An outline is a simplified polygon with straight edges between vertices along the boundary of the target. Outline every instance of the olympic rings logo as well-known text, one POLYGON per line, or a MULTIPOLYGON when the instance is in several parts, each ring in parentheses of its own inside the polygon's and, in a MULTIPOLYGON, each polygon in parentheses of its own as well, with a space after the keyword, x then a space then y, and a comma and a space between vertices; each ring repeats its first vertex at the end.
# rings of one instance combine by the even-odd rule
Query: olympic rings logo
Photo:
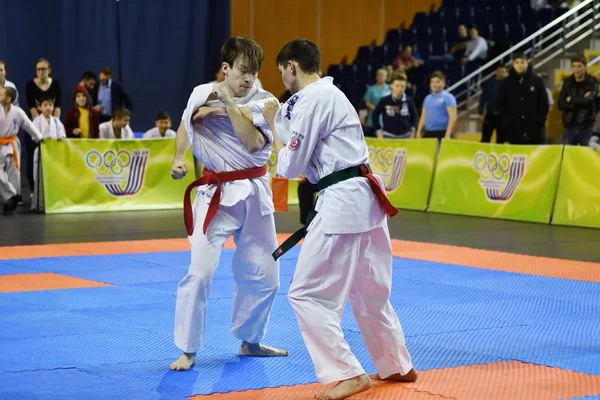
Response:
POLYGON ((393 166, 397 150, 395 153, 394 149, 388 148, 384 149, 378 148, 369 148, 369 158, 371 163, 378 166, 378 172, 386 174, 393 166))
POLYGON ((106 175, 110 172, 114 175, 120 175, 131 163, 131 157, 129 153, 123 150, 116 152, 112 150, 108 150, 103 154, 96 150, 90 150, 86 156, 86 163, 89 168, 95 170, 102 175, 106 175))
POLYGON ((483 179, 488 179, 491 177, 497 180, 503 180, 506 174, 509 172, 511 163, 509 157, 505 155, 498 157, 494 154, 487 156, 483 152, 478 152, 474 158, 474 166, 476 171, 479 172, 483 179))

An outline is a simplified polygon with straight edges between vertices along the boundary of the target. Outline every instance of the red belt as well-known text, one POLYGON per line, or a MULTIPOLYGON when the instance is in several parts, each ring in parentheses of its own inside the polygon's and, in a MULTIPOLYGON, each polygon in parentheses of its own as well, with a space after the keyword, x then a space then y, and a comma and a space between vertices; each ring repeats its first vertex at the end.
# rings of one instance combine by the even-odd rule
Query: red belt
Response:
POLYGON ((198 186, 216 184, 217 188, 212 197, 204 222, 203 229, 203 233, 206 234, 209 225, 216 214, 220 202, 221 192, 221 183, 239 180, 259 178, 267 174, 267 164, 263 166, 234 171, 216 173, 205 168, 203 170, 202 176, 191 183, 186 189, 184 197, 184 220, 188 236, 192 236, 194 229, 194 225, 192 208, 190 198, 191 191, 198 186))

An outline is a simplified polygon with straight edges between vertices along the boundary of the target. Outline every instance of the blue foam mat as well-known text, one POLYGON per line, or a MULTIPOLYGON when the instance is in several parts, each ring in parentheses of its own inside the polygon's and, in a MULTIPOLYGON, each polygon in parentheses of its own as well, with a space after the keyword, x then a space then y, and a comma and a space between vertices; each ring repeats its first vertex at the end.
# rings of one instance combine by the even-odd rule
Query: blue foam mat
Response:
MULTIPOLYGON (((290 350, 290 357, 270 359, 248 359, 237 356, 238 340, 230 336, 233 287, 231 268, 234 250, 224 250, 213 282, 207 316, 206 348, 199 354, 197 366, 187 373, 170 372, 167 365, 180 354, 172 342, 175 299, 178 281, 187 273, 189 252, 148 253, 113 256, 60 257, 37 259, 0 261, 0 274, 31 272, 53 272, 112 283, 111 287, 8 293, 0 294, 0 398, 103 398, 178 399, 193 395, 315 382, 314 370, 286 295, 299 251, 296 247, 281 260, 281 290, 276 299, 265 343, 290 350), (44 384, 30 385, 43 379, 44 384)), ((513 360, 517 360, 600 375, 600 352, 596 343, 600 333, 600 284, 493 271, 415 260, 395 259, 391 301, 401 320, 415 367, 422 370, 513 360)), ((367 371, 375 371, 350 309, 347 305, 342 318, 344 333, 352 349, 367 371)))

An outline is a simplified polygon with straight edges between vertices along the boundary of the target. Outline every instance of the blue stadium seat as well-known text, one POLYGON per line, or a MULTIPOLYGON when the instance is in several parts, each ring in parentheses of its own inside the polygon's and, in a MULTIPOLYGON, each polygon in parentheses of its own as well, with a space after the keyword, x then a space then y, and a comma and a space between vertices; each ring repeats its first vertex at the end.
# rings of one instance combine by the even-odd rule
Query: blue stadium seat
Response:
POLYGON ((397 46, 400 44, 401 38, 401 31, 397 29, 392 29, 394 30, 389 30, 386 35, 385 43, 390 46, 397 46))
POLYGON ((362 46, 358 48, 357 55, 356 54, 355 62, 366 61, 371 61, 371 47, 369 46, 362 46))

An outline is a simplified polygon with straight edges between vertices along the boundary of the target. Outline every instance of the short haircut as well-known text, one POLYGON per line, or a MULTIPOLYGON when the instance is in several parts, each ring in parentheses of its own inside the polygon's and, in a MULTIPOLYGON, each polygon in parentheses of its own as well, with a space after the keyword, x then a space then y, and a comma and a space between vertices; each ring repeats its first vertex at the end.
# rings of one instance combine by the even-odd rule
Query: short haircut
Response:
POLYGON ((165 111, 162 111, 157 114, 155 121, 164 120, 170 119, 170 117, 169 113, 165 111))
POLYGON ((444 73, 440 71, 435 71, 431 74, 430 79, 430 80, 435 78, 439 79, 443 81, 446 81, 446 77, 444 73))
POLYGON ((524 53, 516 53, 513 57, 513 62, 518 59, 521 59, 527 62, 528 62, 528 60, 524 53))
POLYGON ((308 73, 318 73, 320 69, 321 59, 321 54, 317 45, 305 39, 298 39, 287 43, 278 54, 276 61, 277 65, 280 66, 286 67, 289 61, 293 61, 297 62, 303 72, 308 73))
POLYGON ((40 105, 44 103, 44 102, 48 102, 54 105, 55 103, 55 98, 47 95, 44 96, 40 97, 39 102, 40 105))
POLYGON ((84 80, 92 80, 92 79, 96 81, 98 80, 97 77, 94 72, 90 71, 85 71, 87 72, 84 72, 81 78, 82 82, 84 80))
POLYGON ((571 64, 576 63, 580 63, 584 65, 584 67, 587 67, 587 61, 585 57, 581 55, 577 55, 573 57, 570 59, 571 64))
POLYGON ((244 62, 250 73, 256 73, 260 70, 264 56, 264 52, 258 43, 252 37, 233 37, 226 41, 221 48, 221 62, 227 63, 232 69, 235 63, 244 62))
POLYGON ((502 64, 498 64, 496 68, 497 69, 508 69, 506 65, 502 64))
POLYGON ((108 66, 105 66, 105 67, 101 69, 100 73, 110 77, 112 77, 113 73, 112 69, 108 66))
POLYGON ((388 73, 387 69, 383 68, 381 68, 377 70, 376 73, 376 74, 385 73, 387 76, 388 74, 388 73))
POLYGON ((15 89, 11 87, 6 87, 6 86, 3 88, 7 97, 10 97, 12 103, 16 99, 17 95, 17 93, 15 89))
POLYGON ((113 111, 113 118, 122 119, 126 117, 130 117, 131 116, 131 112, 127 109, 123 107, 122 108, 118 108, 113 111))
POLYGON ((396 81, 407 82, 407 78, 405 75, 401 74, 394 74, 390 81, 390 85, 391 85, 396 81))

